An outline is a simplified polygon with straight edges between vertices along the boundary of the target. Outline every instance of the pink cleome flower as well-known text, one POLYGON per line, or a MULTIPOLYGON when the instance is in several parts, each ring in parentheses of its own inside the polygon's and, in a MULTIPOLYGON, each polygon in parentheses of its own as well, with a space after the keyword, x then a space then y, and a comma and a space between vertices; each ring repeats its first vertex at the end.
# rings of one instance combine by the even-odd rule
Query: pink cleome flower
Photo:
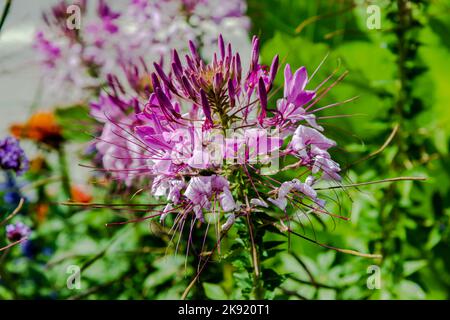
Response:
POLYGON ((250 207, 268 207, 270 203, 284 211, 288 205, 304 205, 310 208, 324 207, 325 203, 318 195, 313 185, 322 180, 340 181, 340 166, 332 160, 328 150, 337 144, 322 134, 323 128, 317 124, 313 109, 309 111, 309 106, 316 102, 316 90, 307 90, 308 76, 304 66, 292 74, 289 64, 285 69, 284 95, 276 103, 276 108, 269 108, 269 98, 279 66, 279 56, 275 56, 269 69, 259 64, 259 40, 254 36, 249 69, 244 73, 240 55, 219 36, 218 51, 214 53, 210 63, 206 63, 201 57, 194 43, 189 41, 190 53, 181 58, 177 50, 173 50, 169 73, 164 71, 160 63, 154 63, 155 72, 150 74, 149 97, 144 100, 136 96, 127 101, 117 81, 110 81, 111 92, 109 98, 102 98, 106 104, 112 103, 113 112, 123 112, 122 120, 107 118, 100 142, 104 167, 114 175, 128 181, 138 177, 151 177, 153 195, 159 197, 164 196, 169 203, 160 213, 162 220, 170 213, 177 213, 185 218, 191 211, 197 220, 204 221, 205 212, 229 213, 229 218, 223 228, 227 230, 232 224, 235 217, 250 207), (275 174, 284 168, 276 168, 276 164, 284 163, 288 159, 297 161, 297 166, 305 169, 303 174, 291 181, 278 181, 275 174), (123 155, 115 158, 119 163, 112 164, 104 160, 117 154, 123 155), (125 106, 129 106, 127 111, 120 111, 125 106), (111 149, 102 147, 109 144, 111 149))

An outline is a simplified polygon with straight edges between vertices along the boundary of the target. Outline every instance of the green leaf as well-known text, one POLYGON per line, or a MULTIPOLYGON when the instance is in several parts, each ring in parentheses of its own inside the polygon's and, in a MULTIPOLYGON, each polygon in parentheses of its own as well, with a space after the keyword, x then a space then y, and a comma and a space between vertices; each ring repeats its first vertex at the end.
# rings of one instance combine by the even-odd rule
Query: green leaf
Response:
POLYGON ((55 113, 57 122, 61 128, 64 128, 62 133, 65 139, 69 141, 80 142, 86 142, 92 139, 91 135, 94 127, 92 126, 95 124, 95 120, 89 116, 88 108, 84 105, 75 105, 67 107, 61 108, 56 109, 55 113))
POLYGON ((144 284, 143 283, 144 288, 151 288, 161 284, 172 279, 182 267, 184 261, 182 257, 169 256, 159 260, 154 263, 154 265, 158 270, 153 272, 145 279, 144 284))
POLYGON ((417 283, 407 280, 402 280, 398 286, 396 286, 395 290, 398 296, 402 298, 403 299, 423 299, 425 298, 425 294, 423 290, 417 283))
POLYGON ((413 261, 408 261, 404 262, 403 267, 403 274, 406 278, 422 268, 426 266, 429 263, 425 260, 417 260, 413 261))
POLYGON ((438 227, 436 227, 432 229, 429 235, 429 237, 425 247, 428 250, 430 250, 439 243, 442 237, 438 227))
POLYGON ((320 255, 319 254, 318 260, 318 264, 322 270, 326 270, 330 268, 334 261, 336 256, 336 252, 331 250, 327 252, 320 255))
POLYGON ((264 249, 269 250, 273 249, 280 245, 285 244, 286 244, 286 241, 266 241, 263 243, 264 249))
POLYGON ((272 269, 271 269, 266 268, 262 269, 262 274, 264 281, 264 286, 267 290, 272 291, 279 287, 284 281, 285 281, 286 277, 277 273, 277 272, 272 269))
POLYGON ((206 282, 202 284, 207 298, 215 300, 225 300, 229 298, 221 286, 217 284, 207 283, 206 282))

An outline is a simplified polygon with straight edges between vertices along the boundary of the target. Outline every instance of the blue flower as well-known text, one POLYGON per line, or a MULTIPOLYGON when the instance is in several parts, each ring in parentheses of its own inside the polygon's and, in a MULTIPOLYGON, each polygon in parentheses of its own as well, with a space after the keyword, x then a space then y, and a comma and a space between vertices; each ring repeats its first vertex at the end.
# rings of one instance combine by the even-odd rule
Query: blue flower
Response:
POLYGON ((9 171, 5 171, 5 182, 0 183, 0 193, 2 193, 5 206, 5 210, 9 210, 11 207, 15 208, 18 204, 21 198, 24 198, 20 191, 22 184, 18 184, 16 180, 13 172, 9 171))
POLYGON ((21 248, 22 254, 26 257, 30 259, 34 259, 39 250, 39 249, 35 242, 30 240, 27 240, 21 243, 21 248))

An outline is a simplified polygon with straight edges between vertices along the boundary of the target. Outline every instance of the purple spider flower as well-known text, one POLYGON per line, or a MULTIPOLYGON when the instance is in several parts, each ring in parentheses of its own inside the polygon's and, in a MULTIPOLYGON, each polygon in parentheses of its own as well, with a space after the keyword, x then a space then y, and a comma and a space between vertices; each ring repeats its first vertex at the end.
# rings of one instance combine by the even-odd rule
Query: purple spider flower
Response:
MULTIPOLYGON (((307 90, 308 78, 306 70, 303 66, 292 74, 289 64, 285 69, 285 81, 284 94, 276 103, 277 108, 271 108, 270 94, 279 66, 279 58, 275 56, 270 67, 259 64, 259 40, 254 37, 250 67, 244 71, 239 53, 233 52, 232 46, 218 36, 218 49, 208 64, 204 61, 194 43, 189 41, 189 53, 182 58, 178 50, 173 50, 169 70, 164 69, 160 63, 154 63, 154 72, 150 74, 151 90, 147 100, 135 99, 132 107, 123 120, 106 118, 104 130, 101 138, 105 156, 117 159, 122 167, 105 164, 104 168, 113 167, 112 173, 121 175, 128 180, 134 177, 147 177, 152 180, 151 193, 157 197, 165 197, 168 202, 160 214, 161 221, 169 214, 174 213, 184 220, 191 211, 195 220, 204 221, 204 214, 210 212, 227 215, 227 221, 222 227, 228 229, 245 207, 267 207, 271 204, 284 211, 291 203, 299 203, 309 210, 323 210, 325 203, 314 188, 317 182, 323 180, 339 181, 340 166, 330 158, 329 149, 337 145, 320 131, 324 130, 317 122, 313 110, 307 110, 306 104, 317 102, 315 90, 307 90), (289 157, 297 161, 297 166, 305 168, 308 175, 304 181, 300 177, 291 181, 269 182, 260 172, 273 161, 282 161, 282 157, 289 157), (243 197, 241 191, 245 189, 251 198, 243 197), (261 186, 269 187, 271 192, 262 191, 261 186), (238 182, 233 178, 238 175, 244 179, 238 182)), ((124 86, 115 81, 110 81, 111 99, 103 99, 105 103, 115 106, 118 113, 123 107, 124 86)), ((139 79, 140 70, 136 68, 132 79, 139 79)))
POLYGON ((340 168, 338 164, 332 160, 330 154, 326 151, 337 144, 334 141, 327 138, 316 129, 300 125, 296 130, 291 141, 290 146, 294 152, 296 152, 298 156, 302 161, 304 165, 312 168, 312 173, 314 174, 322 170, 324 174, 324 179, 335 180, 340 180, 339 172, 340 168))
POLYGON ((222 176, 212 175, 214 176, 205 176, 193 177, 190 181, 184 194, 192 203, 194 211, 198 220, 204 221, 202 209, 209 209, 211 205, 211 201, 210 200, 213 195, 216 195, 224 213, 225 212, 233 211, 237 207, 229 189, 229 181, 222 176))

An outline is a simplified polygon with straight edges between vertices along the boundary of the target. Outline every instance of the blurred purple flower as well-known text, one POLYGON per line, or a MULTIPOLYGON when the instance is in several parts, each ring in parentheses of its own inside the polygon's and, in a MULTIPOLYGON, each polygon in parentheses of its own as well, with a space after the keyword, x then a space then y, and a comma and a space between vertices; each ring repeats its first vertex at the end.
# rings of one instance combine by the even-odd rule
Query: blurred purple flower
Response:
POLYGON ((31 234, 31 230, 28 226, 21 222, 18 222, 14 224, 10 224, 6 226, 6 235, 7 239, 11 242, 15 242, 25 238, 28 238, 31 234))
POLYGON ((85 97, 87 93, 100 87, 111 72, 121 72, 124 66, 140 65, 142 61, 148 63, 169 58, 172 47, 187 52, 186 42, 200 40, 206 50, 214 43, 220 31, 226 29, 232 33, 244 36, 249 27, 249 20, 245 15, 246 5, 244 0, 223 1, 219 0, 176 0, 168 1, 146 0, 132 0, 118 4, 116 9, 104 0, 98 0, 95 13, 91 14, 87 12, 86 0, 75 2, 81 9, 83 28, 73 30, 66 27, 67 12, 66 8, 71 4, 61 0, 44 14, 45 26, 39 29, 35 36, 34 47, 39 52, 38 59, 43 66, 43 75, 47 81, 46 90, 52 93, 61 93, 61 85, 70 85, 71 97, 85 97))
POLYGON ((18 140, 12 137, 6 137, 0 141, 0 168, 4 170, 11 170, 20 175, 27 170, 29 166, 29 162, 23 150, 20 146, 18 140))

